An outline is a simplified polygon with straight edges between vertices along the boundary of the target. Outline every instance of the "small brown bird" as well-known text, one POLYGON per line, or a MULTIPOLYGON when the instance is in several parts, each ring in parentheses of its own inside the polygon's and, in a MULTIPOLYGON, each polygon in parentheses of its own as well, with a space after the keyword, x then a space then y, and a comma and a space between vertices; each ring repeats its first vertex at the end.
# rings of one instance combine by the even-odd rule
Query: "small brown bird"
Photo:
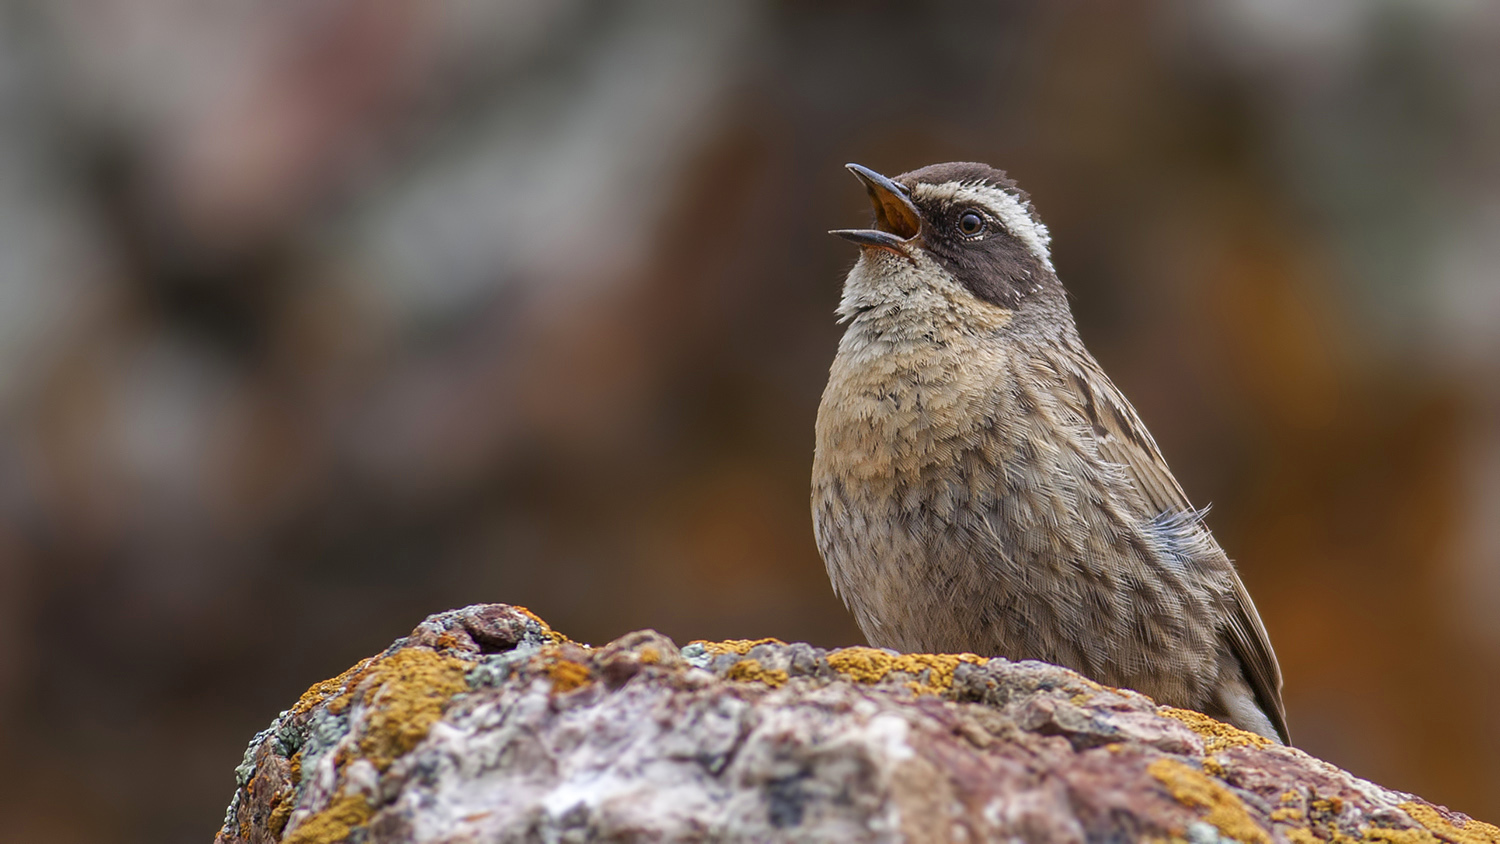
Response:
POLYGON ((888 178, 861 166, 848 165, 866 187, 875 210, 875 228, 831 232, 864 247, 846 280, 838 313, 847 324, 817 416, 811 504, 817 542, 834 586, 873 645, 905 651, 978 653, 1066 665, 1102 683, 1136 689, 1164 704, 1198 710, 1274 740, 1289 741, 1281 695, 1281 673, 1264 627, 1240 578, 1173 476, 1143 422, 1083 345, 1051 261, 1048 232, 1024 194, 1000 171, 978 163, 947 163, 888 178))

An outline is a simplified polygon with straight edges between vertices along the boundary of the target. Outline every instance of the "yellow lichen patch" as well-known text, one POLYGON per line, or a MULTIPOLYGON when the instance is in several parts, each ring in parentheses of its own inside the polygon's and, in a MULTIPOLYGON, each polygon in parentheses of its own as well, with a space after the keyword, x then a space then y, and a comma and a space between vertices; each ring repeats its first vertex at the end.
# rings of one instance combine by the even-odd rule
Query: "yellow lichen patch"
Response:
POLYGON ((563 644, 571 641, 568 637, 552 629, 549 624, 540 617, 525 607, 517 605, 512 605, 512 608, 534 621, 542 628, 543 635, 549 638, 553 644, 563 644))
POLYGON ((1373 827, 1366 830, 1363 837, 1366 842, 1380 842, 1380 844, 1443 844, 1440 840, 1425 829, 1394 829, 1373 827))
POLYGON ((1232 726, 1195 711, 1163 706, 1158 708, 1158 714, 1177 720, 1185 724, 1205 740, 1205 754, 1214 754, 1234 747, 1247 746, 1262 748, 1273 745, 1270 740, 1262 736, 1232 726))
POLYGON ((727 679, 739 681, 758 681, 774 688, 778 688, 786 683, 789 676, 785 670, 763 668, 758 659, 744 659, 735 663, 725 675, 727 679))
POLYGON ((1332 797, 1331 798, 1315 799, 1311 801, 1310 806, 1313 812, 1326 815, 1338 815, 1342 810, 1343 806, 1343 802, 1340 798, 1332 797))
POLYGON ((1307 828, 1296 827, 1284 830, 1287 837, 1294 844, 1327 844, 1323 840, 1319 838, 1307 828))
POLYGON ((289 793, 276 803, 266 821, 266 827, 273 837, 279 838, 282 834, 293 810, 295 802, 293 798, 293 793, 289 793))
POLYGON ((701 644, 707 652, 714 655, 733 654, 742 656, 758 645, 767 644, 785 645, 785 642, 775 638, 763 638, 754 640, 730 640, 715 642, 697 640, 692 644, 701 644))
POLYGON ((334 799, 327 808, 309 818, 284 839, 280 844, 331 844, 346 841, 354 830, 368 821, 373 814, 373 809, 363 797, 358 795, 346 795, 334 799))
POLYGON ((641 663, 647 665, 652 665, 659 664, 661 660, 661 653, 656 647, 646 646, 640 649, 639 655, 641 663))
POLYGON ((567 693, 587 685, 591 682, 591 675, 588 667, 580 663, 570 660, 558 658, 548 663, 544 670, 552 680, 554 693, 567 693))
POLYGON ((1303 812, 1299 809, 1288 807, 1284 807, 1273 810, 1270 816, 1273 821, 1282 822, 1291 822, 1303 820, 1303 812))
POLYGON ((365 671, 373 661, 373 658, 367 658, 335 677, 315 684, 306 691, 293 706, 290 711, 293 715, 305 714, 334 696, 347 693, 348 688, 352 687, 351 679, 365 671))
POLYGON ((369 707, 359 745, 360 755, 369 759, 382 772, 395 759, 409 751, 424 738, 454 696, 468 690, 465 674, 471 666, 468 662, 440 654, 425 648, 405 648, 372 665, 362 701, 369 707))
POLYGON ((1079 676, 1073 679, 1077 683, 1097 692, 1111 692, 1120 693, 1120 689, 1104 685, 1083 676, 1079 676))
POLYGON ((905 673, 922 678, 920 682, 908 683, 908 687, 918 694, 938 694, 951 688, 954 672, 960 663, 983 665, 988 659, 970 653, 958 654, 892 654, 878 649, 865 647, 849 647, 832 652, 827 655, 828 664, 835 670, 858 682, 875 684, 893 672, 905 673))
MULTIPOLYGON (((338 676, 309 688, 292 710, 302 714, 321 704, 335 715, 346 710, 358 699, 369 708, 362 725, 356 727, 362 735, 352 755, 367 759, 382 771, 422 740, 454 696, 469 689, 465 677, 471 663, 421 647, 409 647, 387 656, 366 659, 338 676)), ((296 828, 284 841, 294 844, 321 844, 345 840, 352 829, 366 822, 373 812, 363 796, 343 796, 296 828)), ((278 833, 290 817, 293 803, 290 799, 275 806, 267 822, 278 833)), ((289 777, 293 786, 302 780, 302 760, 300 751, 290 759, 289 777)))
POLYGON ((1409 816, 1443 840, 1457 844, 1500 844, 1500 827, 1472 819, 1462 827, 1456 826, 1443 817, 1437 810, 1430 806, 1413 802, 1407 802, 1399 805, 1409 816))
POLYGON ((326 700, 325 709, 332 714, 342 714, 354 701, 356 692, 377 669, 384 657, 374 657, 367 659, 329 683, 347 677, 342 686, 342 691, 326 700))
POLYGON ((1206 810, 1204 820, 1215 827, 1226 837, 1248 844, 1270 844, 1270 838, 1266 831, 1253 820, 1241 799, 1202 772, 1174 759, 1162 758, 1149 765, 1147 771, 1165 786, 1168 792, 1181 803, 1206 810))

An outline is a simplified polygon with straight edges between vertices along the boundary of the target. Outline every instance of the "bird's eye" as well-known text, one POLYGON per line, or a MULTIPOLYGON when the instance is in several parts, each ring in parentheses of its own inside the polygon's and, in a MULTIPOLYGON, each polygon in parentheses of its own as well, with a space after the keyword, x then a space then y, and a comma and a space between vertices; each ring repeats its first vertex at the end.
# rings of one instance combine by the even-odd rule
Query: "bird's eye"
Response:
POLYGON ((985 228, 985 221, 982 215, 974 211, 964 212, 959 218, 957 223, 960 233, 967 237, 973 237, 982 233, 985 228))

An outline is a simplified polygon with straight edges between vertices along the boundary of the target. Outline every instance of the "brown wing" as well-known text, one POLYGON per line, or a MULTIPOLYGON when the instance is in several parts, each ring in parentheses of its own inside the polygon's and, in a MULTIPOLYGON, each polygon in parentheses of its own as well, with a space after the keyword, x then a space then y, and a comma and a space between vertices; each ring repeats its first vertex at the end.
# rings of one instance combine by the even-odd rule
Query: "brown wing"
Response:
MULTIPOLYGON (((1089 372, 1066 374, 1078 396, 1078 409, 1093 426, 1101 457, 1124 468, 1155 515, 1195 512, 1180 485, 1176 481, 1149 432, 1129 403, 1086 352, 1078 356, 1092 366, 1089 372)), ((1260 706, 1272 722, 1284 743, 1291 744, 1281 694, 1282 676, 1267 633, 1250 596, 1226 554, 1209 538, 1218 559, 1199 562, 1226 570, 1234 592, 1227 597, 1227 627, 1230 643, 1260 706)))

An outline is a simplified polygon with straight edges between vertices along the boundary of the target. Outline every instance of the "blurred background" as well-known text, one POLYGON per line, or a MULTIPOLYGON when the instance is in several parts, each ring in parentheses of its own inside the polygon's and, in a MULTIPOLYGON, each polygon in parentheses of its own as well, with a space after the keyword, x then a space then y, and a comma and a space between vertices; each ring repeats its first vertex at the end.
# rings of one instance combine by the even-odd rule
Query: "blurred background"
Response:
POLYGON ((186 0, 0 3, 0 840, 21 842, 208 842, 218 827, 245 743, 308 686, 381 649, 429 613, 480 601, 523 603, 575 638, 596 643, 647 626, 678 639, 774 636, 837 647, 861 638, 829 587, 811 537, 808 490, 814 412, 840 332, 832 313, 854 248, 823 233, 869 219, 863 191, 841 166, 853 160, 891 174, 946 159, 981 159, 1011 171, 1041 209, 1085 339, 1140 411, 1254 593, 1283 664, 1292 733, 1300 746, 1367 778, 1500 821, 1500 7, 1482 2, 1249 0, 966 4, 600 4, 571 0, 241 3, 186 0))

